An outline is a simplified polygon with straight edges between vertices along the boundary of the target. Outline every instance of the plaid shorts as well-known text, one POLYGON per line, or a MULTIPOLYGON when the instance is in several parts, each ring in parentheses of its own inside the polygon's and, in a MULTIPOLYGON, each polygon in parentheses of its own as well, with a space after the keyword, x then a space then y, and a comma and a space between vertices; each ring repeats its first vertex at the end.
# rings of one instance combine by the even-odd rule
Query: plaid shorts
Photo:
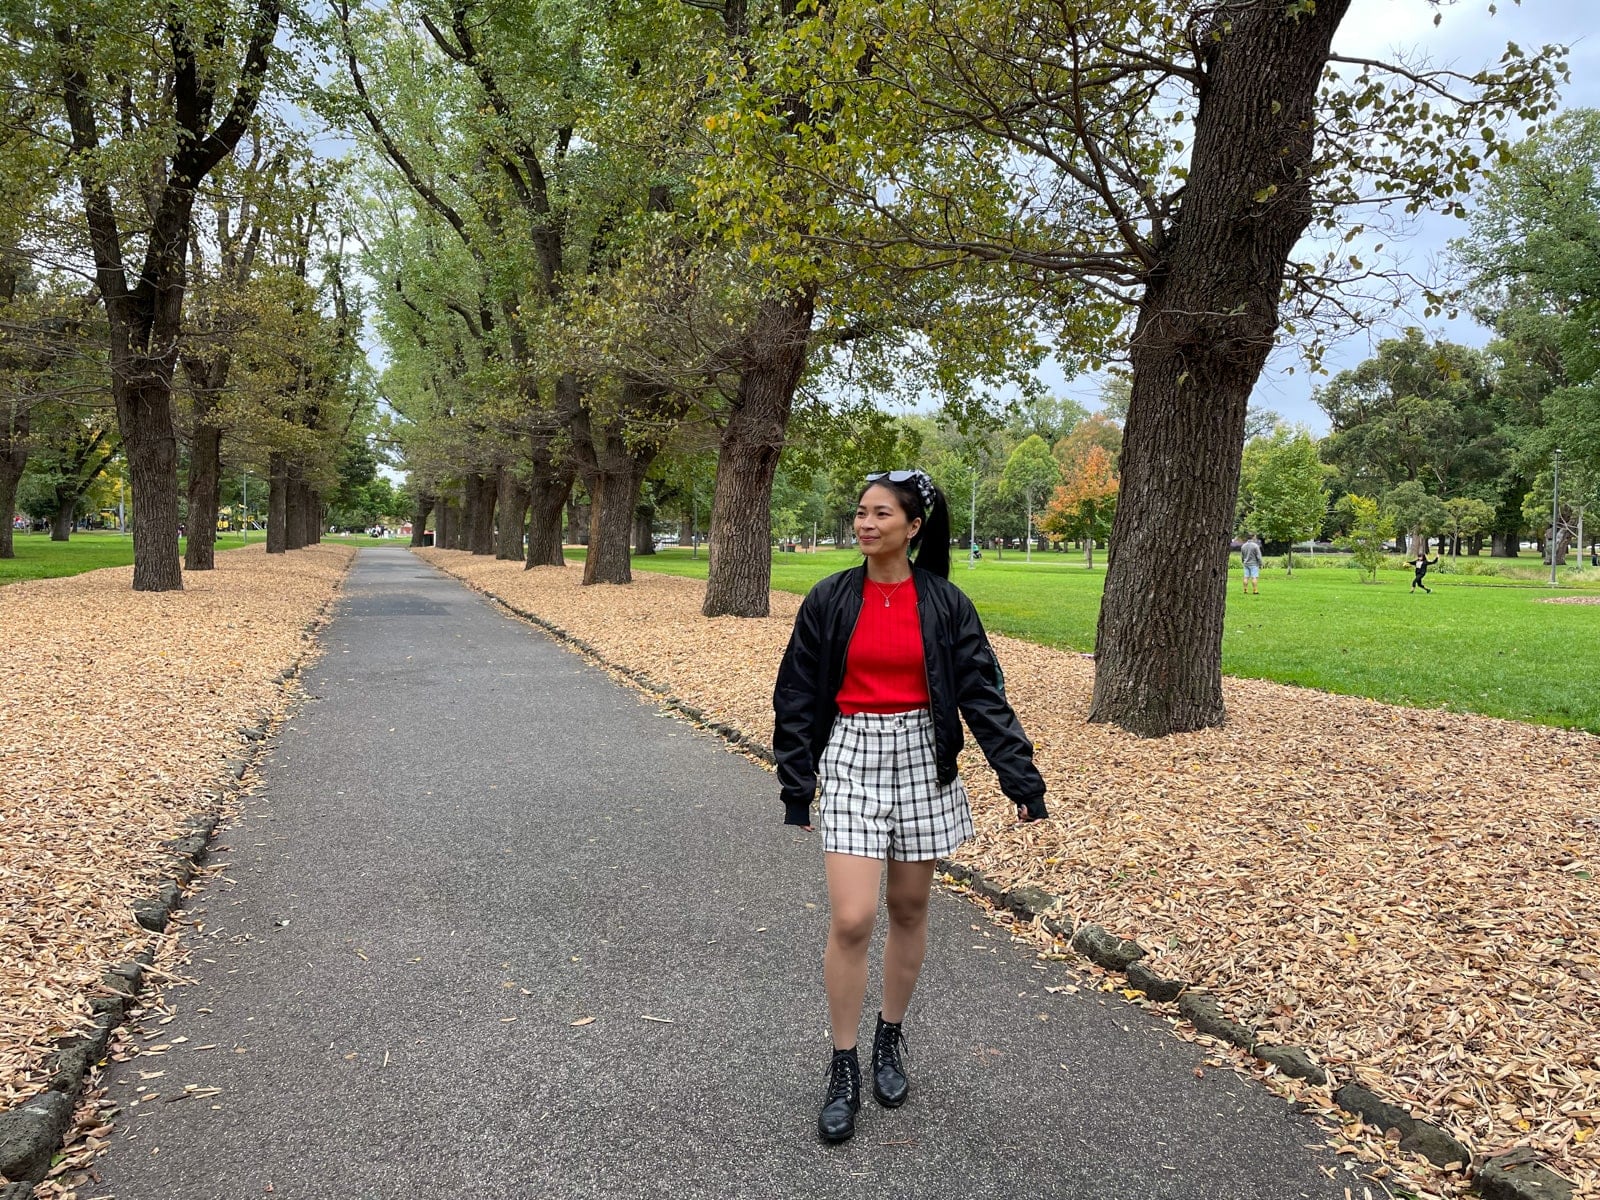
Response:
POLYGON ((927 709, 897 714, 858 714, 838 716, 818 766, 820 820, 824 851, 882 859, 921 861, 946 856, 975 833, 967 796, 959 778, 942 787, 938 784, 932 718, 927 709))

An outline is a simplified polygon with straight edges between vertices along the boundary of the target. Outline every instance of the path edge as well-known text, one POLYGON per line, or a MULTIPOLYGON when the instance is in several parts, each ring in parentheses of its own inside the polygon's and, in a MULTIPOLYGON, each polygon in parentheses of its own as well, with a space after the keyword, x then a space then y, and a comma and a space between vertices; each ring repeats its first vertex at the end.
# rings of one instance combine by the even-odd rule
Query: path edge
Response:
POLYGON ((33 1200, 35 1186, 49 1177, 73 1130, 73 1117, 81 1097, 104 1064, 114 1034, 134 1007, 148 978, 167 975, 154 966, 158 940, 182 906, 190 884, 207 857, 227 799, 242 790, 244 779, 272 747, 272 735, 299 699, 290 684, 312 663, 319 649, 318 636, 330 621, 356 558, 353 554, 324 602, 302 628, 299 650, 291 663, 272 677, 279 690, 272 704, 258 710, 256 724, 238 727, 239 751, 225 759, 213 787, 205 793, 210 805, 185 819, 183 833, 165 843, 164 879, 154 893, 134 901, 130 910, 135 923, 149 934, 145 949, 131 959, 108 966, 87 997, 93 1017, 87 1031, 75 1031, 59 1039, 45 1061, 51 1077, 46 1089, 0 1112, 0 1181, 0 1200, 33 1200))

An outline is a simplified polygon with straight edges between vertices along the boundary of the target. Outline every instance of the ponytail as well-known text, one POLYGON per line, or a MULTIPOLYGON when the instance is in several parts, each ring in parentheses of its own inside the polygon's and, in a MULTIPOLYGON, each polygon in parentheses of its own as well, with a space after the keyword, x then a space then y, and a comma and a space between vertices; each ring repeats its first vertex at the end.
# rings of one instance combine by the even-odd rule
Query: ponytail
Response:
POLYGON ((922 526, 911 544, 916 551, 915 566, 948 580, 951 568, 950 539, 951 527, 948 503, 942 491, 934 485, 932 509, 925 514, 922 526))
POLYGON ((915 567, 948 579, 951 567, 950 544, 951 527, 948 503, 944 494, 926 473, 919 470, 899 470, 891 472, 877 472, 867 476, 867 486, 885 486, 896 495, 908 519, 922 522, 917 534, 910 539, 908 551, 915 553, 915 567))

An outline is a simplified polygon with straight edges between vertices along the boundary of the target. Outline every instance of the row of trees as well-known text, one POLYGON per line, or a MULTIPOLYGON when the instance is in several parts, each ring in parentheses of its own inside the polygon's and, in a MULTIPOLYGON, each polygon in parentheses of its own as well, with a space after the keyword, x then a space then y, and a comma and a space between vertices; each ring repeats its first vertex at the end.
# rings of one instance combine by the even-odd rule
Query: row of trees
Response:
POLYGON ((65 2, 6 10, 0 28, 0 379, 0 555, 8 555, 18 488, 34 511, 46 490, 55 533, 66 537, 81 501, 116 457, 131 501, 136 590, 181 588, 181 571, 211 568, 219 511, 249 472, 266 484, 269 550, 279 551, 317 540, 328 496, 342 485, 352 447, 364 436, 371 405, 359 344, 360 320, 331 169, 319 164, 292 96, 307 80, 279 0, 191 7, 65 2), (189 533, 182 567, 177 546, 180 520, 189 533))
MULTIPOLYGON (((290 449, 265 452, 291 530, 332 482, 322 434, 343 435, 360 406, 346 247, 357 247, 388 359, 380 390, 392 411, 422 518, 435 510, 476 551, 558 562, 560 514, 579 484, 590 510, 586 582, 626 582, 644 482, 663 455, 715 455, 707 613, 764 614, 777 466, 826 435, 864 450, 882 437, 872 414, 893 396, 935 397, 961 429, 1052 348, 1071 369, 1124 358, 1129 386, 1091 716, 1155 735, 1221 721, 1222 548, 1231 534, 1250 392, 1282 327, 1311 347, 1400 276, 1353 255, 1372 213, 1430 206, 1458 212, 1480 166, 1507 151, 1507 128, 1548 114, 1565 67, 1556 48, 1508 54, 1479 74, 1341 58, 1330 49, 1349 0, 978 2, 945 12, 906 0, 702 0, 627 6, 584 0, 423 0, 285 14, 278 0, 228 0, 194 9, 59 0, 4 19, 15 133, 64 257, 86 265, 135 501, 136 588, 175 587, 180 372, 200 418, 187 434, 192 510, 207 506, 215 369, 233 372, 240 351, 181 358, 198 328, 196 248, 223 278, 249 260, 264 184, 215 188, 231 214, 215 231, 195 217, 277 97, 299 96, 363 147, 347 179, 265 153, 262 179, 294 180, 272 314, 295 325, 272 341, 285 367, 264 405, 290 449), (337 222, 323 201, 348 183, 337 222)), ((1033 445, 1003 489, 1065 532, 1104 518, 1103 487, 1085 496, 1036 490, 1047 464, 1033 445)), ((212 310, 220 345, 230 320, 226 304, 212 310)), ((282 145, 290 124, 278 121, 261 144, 282 145)), ((671 472, 695 495, 695 470, 671 472)))
MULTIPOLYGON (((365 140, 363 239, 392 365, 383 380, 421 508, 472 550, 555 564, 563 506, 579 486, 590 504, 586 582, 626 582, 643 501, 710 503, 709 613, 765 613, 778 473, 801 480, 811 452, 882 468, 896 436, 872 415, 896 394, 939 398, 953 427, 967 428, 996 384, 1026 375, 1048 343, 1073 367, 1126 357, 1130 377, 1092 716, 1150 734, 1219 722, 1223 550, 1232 531, 1248 397, 1282 321, 1310 344, 1329 332, 1321 318, 1358 307, 1360 289, 1395 277, 1349 253, 1363 229, 1345 214, 1394 206, 1459 208, 1479 166, 1504 150, 1506 123, 1548 113, 1563 68, 1557 51, 1509 52, 1497 69, 1474 75, 1339 59, 1329 48, 1348 3, 981 3, 942 13, 911 2, 695 3, 654 6, 414 0, 374 12, 334 6, 341 81, 323 90, 324 111, 365 140), (1294 258, 1307 229, 1333 250, 1294 258), (716 454, 711 480, 694 465, 716 454)), ((1062 538, 1104 528, 1111 452, 1080 488, 1046 486, 1055 443, 1041 434, 1010 473, 968 460, 965 479, 997 475, 996 497, 1039 513, 1062 538)))

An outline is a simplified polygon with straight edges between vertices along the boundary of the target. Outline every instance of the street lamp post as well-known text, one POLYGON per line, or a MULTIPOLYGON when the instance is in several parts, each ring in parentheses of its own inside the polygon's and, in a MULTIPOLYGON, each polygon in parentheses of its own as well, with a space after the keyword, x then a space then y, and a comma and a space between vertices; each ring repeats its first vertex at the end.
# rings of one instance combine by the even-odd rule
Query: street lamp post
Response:
POLYGON ((1550 584, 1554 587, 1557 583, 1558 536, 1559 530, 1559 469, 1561 450, 1557 447, 1553 452, 1553 487, 1552 516, 1550 536, 1550 584))
POLYGON ((969 569, 975 569, 977 558, 977 550, 975 532, 976 495, 978 484, 978 477, 976 468, 974 468, 972 476, 969 522, 969 569))

